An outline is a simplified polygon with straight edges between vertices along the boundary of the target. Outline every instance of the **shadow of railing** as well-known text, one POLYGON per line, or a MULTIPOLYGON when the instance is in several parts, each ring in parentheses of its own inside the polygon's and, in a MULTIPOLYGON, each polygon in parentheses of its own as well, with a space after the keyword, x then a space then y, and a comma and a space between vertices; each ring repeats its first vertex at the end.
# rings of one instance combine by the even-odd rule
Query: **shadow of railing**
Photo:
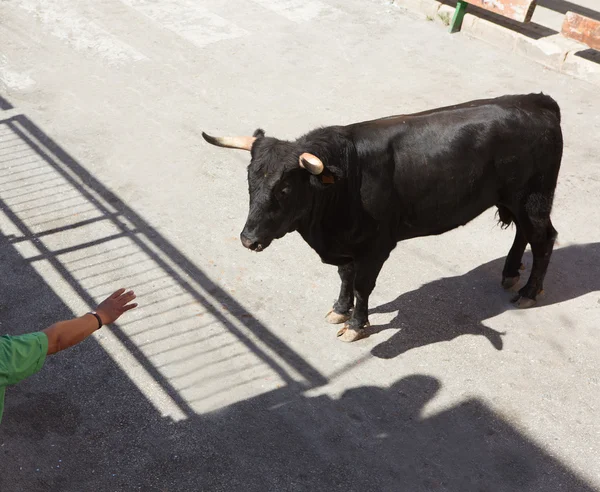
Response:
MULTIPOLYGON (((326 384, 327 380, 218 285, 156 230, 94 177, 27 117, 21 114, 0 120, 0 209, 16 230, 8 240, 16 247, 33 251, 27 258, 29 263, 47 262, 88 306, 92 307, 118 285, 135 288, 142 307, 110 329, 118 340, 188 417, 203 408, 191 409, 190 401, 199 401, 199 395, 225 390, 231 385, 240 386, 240 378, 248 377, 248 396, 253 396, 250 378, 264 378, 301 390, 326 384)), ((207 411, 233 402, 219 400, 208 406, 207 411)))
POLYGON ((600 51, 590 48, 588 49, 582 50, 575 53, 575 55, 582 58, 595 63, 600 64, 600 51))
POLYGON ((8 110, 13 108, 13 106, 5 99, 1 96, 0 97, 0 110, 8 110))

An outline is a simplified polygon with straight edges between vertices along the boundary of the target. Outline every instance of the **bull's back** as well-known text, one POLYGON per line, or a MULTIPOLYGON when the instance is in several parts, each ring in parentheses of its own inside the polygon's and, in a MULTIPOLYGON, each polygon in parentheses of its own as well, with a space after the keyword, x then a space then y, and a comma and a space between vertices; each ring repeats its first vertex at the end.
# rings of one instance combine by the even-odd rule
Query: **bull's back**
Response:
MULTIPOLYGON (((555 183, 562 150, 562 137, 560 131, 560 113, 555 102, 547 96, 534 94, 526 96, 512 96, 463 104, 459 106, 376 121, 380 138, 378 152, 385 152, 393 169, 393 186, 392 215, 397 223, 398 239, 423 235, 438 234, 465 224, 487 209, 502 202, 509 195, 526 186, 533 176, 548 175, 555 183)), ((364 159, 364 166, 381 165, 381 157, 372 159, 364 159)))

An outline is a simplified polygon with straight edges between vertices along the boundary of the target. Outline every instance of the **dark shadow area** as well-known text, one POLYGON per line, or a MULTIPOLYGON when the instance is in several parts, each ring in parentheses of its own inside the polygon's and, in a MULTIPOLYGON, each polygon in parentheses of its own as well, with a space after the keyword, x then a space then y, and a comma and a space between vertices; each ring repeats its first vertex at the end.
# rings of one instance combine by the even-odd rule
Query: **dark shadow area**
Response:
MULTIPOLYGON (((402 294, 395 301, 372 309, 371 313, 399 313, 388 325, 370 327, 370 334, 392 329, 399 330, 390 339, 372 348, 372 354, 383 359, 393 358, 412 349, 439 342, 452 340, 461 335, 484 335, 496 349, 502 350, 502 334, 486 326, 483 322, 513 308, 509 301, 515 292, 504 292, 500 285, 501 273, 506 258, 502 257, 479 266, 464 275, 444 278, 428 283, 413 291, 402 294)), ((544 285, 546 290, 532 309, 570 300, 600 290, 600 242, 578 245, 572 245, 554 250, 544 285)), ((529 275, 529 269, 523 271, 517 289, 524 285, 529 275)), ((531 256, 528 252, 524 258, 526 264, 531 266, 531 256)))
POLYGON ((6 110, 13 109, 13 106, 5 99, 0 95, 0 110, 6 110))
MULTIPOLYGON (((505 28, 524 35, 535 40, 550 36, 559 32, 534 22, 522 23, 478 7, 474 5, 468 4, 467 13, 494 23, 505 28)), ((440 3, 456 8, 457 0, 440 0, 440 3)))
POLYGON ((600 51, 591 48, 589 49, 583 50, 575 53, 575 55, 582 58, 595 63, 600 64, 600 51))
POLYGON ((593 10, 583 6, 564 0, 537 0, 538 5, 560 13, 565 14, 569 11, 597 20, 600 20, 600 10, 593 10))
MULTIPOLYGON (((401 379, 389 388, 365 386, 346 391, 338 400, 327 396, 307 397, 289 386, 230 406, 218 412, 201 416, 194 414, 177 423, 162 417, 93 338, 81 345, 50 358, 39 374, 7 390, 5 418, 0 428, 0 488, 1 492, 162 491, 222 491, 259 492, 313 491, 488 492, 593 492, 593 488, 507 422, 482 401, 471 399, 426 418, 420 416, 423 406, 435 396, 441 384, 434 378, 416 375, 401 379)), ((9 280, 0 284, 2 327, 18 327, 19 332, 39 329, 54 320, 73 315, 37 273, 3 238, 0 244, 0 274, 9 280)))

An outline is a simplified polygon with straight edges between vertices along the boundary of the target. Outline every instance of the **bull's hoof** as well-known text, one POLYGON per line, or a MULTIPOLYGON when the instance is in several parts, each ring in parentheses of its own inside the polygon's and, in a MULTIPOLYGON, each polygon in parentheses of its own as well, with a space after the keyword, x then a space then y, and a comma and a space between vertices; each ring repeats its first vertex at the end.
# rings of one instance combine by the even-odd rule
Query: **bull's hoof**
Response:
POLYGON ((332 308, 327 314, 325 318, 328 323, 333 324, 340 324, 344 323, 350 319, 351 315, 350 313, 342 314, 338 313, 333 309, 332 308))
POLYGON ((536 304, 536 300, 525 297, 520 295, 517 295, 511 299, 511 303, 515 304, 516 307, 520 309, 524 309, 529 308, 535 305, 536 304))
POLYGON ((355 329, 357 328, 352 328, 346 325, 343 326, 337 333, 338 338, 342 341, 347 342, 351 342, 359 340, 367 336, 366 329, 369 325, 368 322, 363 328, 355 329))
POLYGON ((502 282, 502 287, 507 290, 511 289, 513 287, 518 283, 520 279, 520 275, 518 275, 514 277, 503 277, 502 282))

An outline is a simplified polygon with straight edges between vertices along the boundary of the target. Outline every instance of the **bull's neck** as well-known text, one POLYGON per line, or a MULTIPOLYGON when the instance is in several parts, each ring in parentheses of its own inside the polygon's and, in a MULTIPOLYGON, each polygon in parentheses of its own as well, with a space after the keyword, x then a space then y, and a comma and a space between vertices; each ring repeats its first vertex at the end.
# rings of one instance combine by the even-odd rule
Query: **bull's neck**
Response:
POLYGON ((364 212, 360 204, 360 192, 350 193, 347 182, 342 181, 331 186, 337 187, 330 190, 315 191, 311 199, 308 211, 299 222, 297 230, 308 244, 317 252, 326 263, 338 264, 343 262, 345 258, 352 256, 353 250, 362 241, 365 230, 362 226, 364 212))

